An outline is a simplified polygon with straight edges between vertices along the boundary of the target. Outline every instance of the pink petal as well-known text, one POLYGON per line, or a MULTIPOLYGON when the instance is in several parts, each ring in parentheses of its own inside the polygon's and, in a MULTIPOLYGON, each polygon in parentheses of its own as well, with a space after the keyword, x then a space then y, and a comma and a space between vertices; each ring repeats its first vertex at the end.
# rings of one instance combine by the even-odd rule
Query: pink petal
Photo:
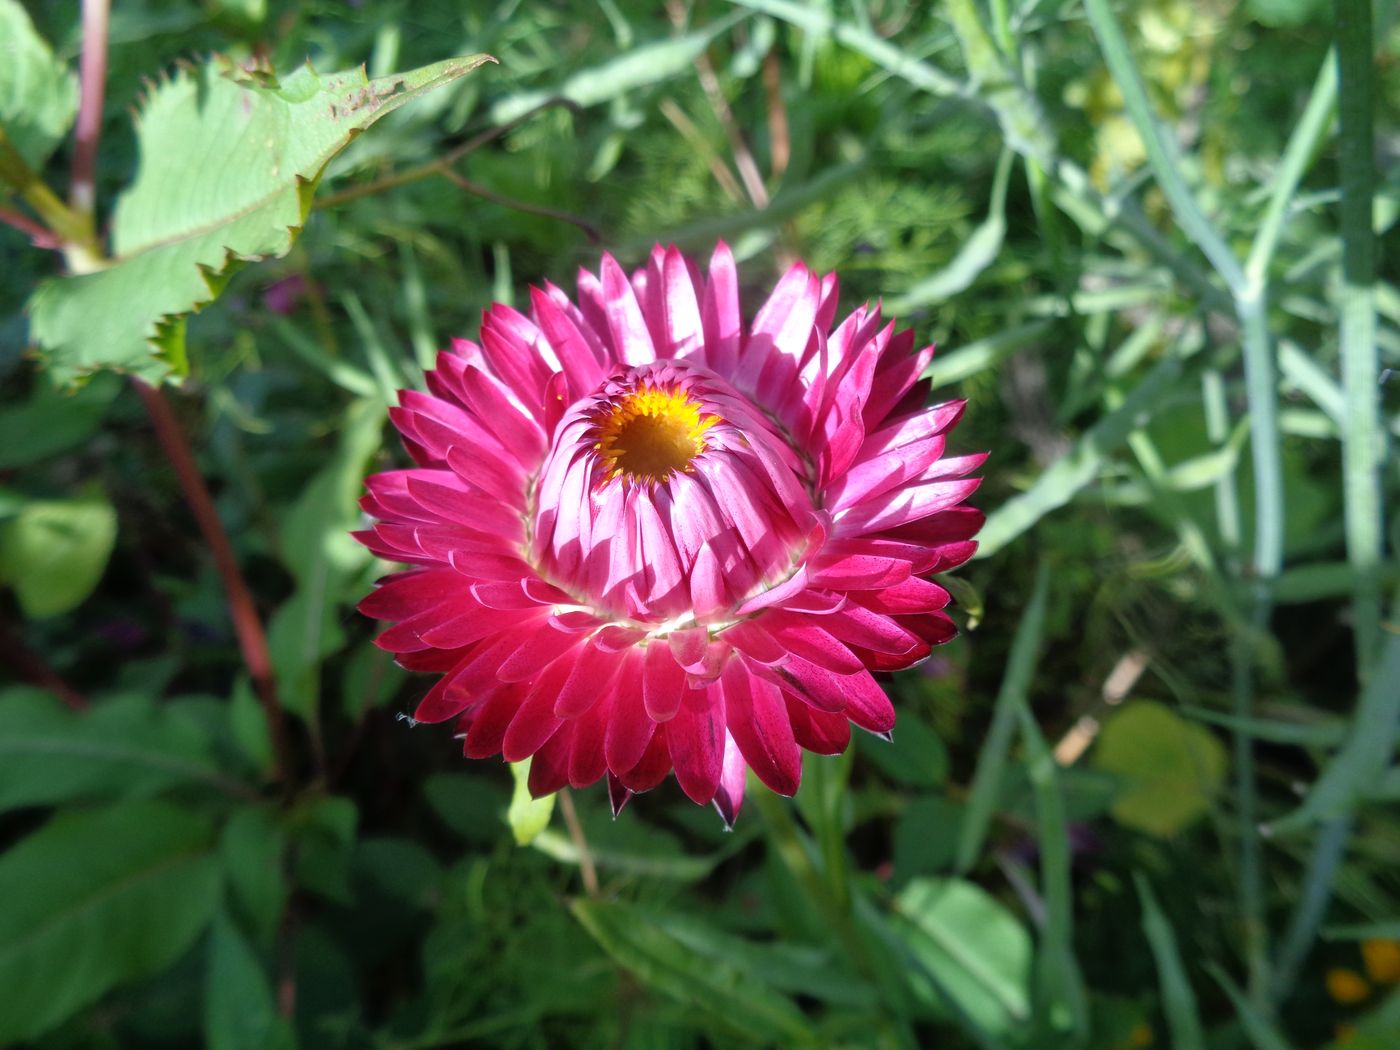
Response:
POLYGON ((618 677, 611 713, 605 733, 604 750, 609 770, 618 774, 631 770, 641 759, 655 731, 656 723, 647 715, 643 700, 642 681, 643 658, 639 652, 628 652, 623 668, 618 677))
POLYGON ((712 802, 725 824, 726 830, 732 830, 742 806, 745 791, 747 766, 741 753, 732 736, 726 731, 720 780, 712 802))
POLYGON ((640 365, 656 359, 657 355, 631 284, 613 257, 605 253, 602 258, 601 273, 603 300, 609 330, 618 359, 625 365, 640 365))
POLYGON ((488 757, 500 753, 507 730, 515 716, 521 701, 520 689, 515 686, 504 686, 492 692, 475 712, 463 746, 465 757, 476 759, 488 757))
POLYGON ((685 690, 685 671, 676 661, 668 647, 657 642, 646 647, 642 693, 647 715, 655 722, 666 722, 674 717, 680 708, 685 690))
POLYGON ((876 591, 862 593, 855 596, 856 601, 876 612, 891 615, 913 615, 930 612, 944 608, 950 600, 948 592, 943 588, 929 581, 917 578, 910 578, 895 586, 876 591))
POLYGON ((822 620, 824 628, 846 644, 887 654, 900 656, 910 653, 919 645, 921 639, 892 620, 853 602, 840 611, 822 620))
POLYGON ((531 763, 527 783, 532 798, 541 798, 557 791, 568 783, 568 763, 573 741, 574 725, 566 723, 531 756, 531 763))
POLYGON ((612 703, 606 702, 598 705, 575 722, 571 749, 568 760, 568 781, 571 786, 581 788, 593 784, 607 772, 604 744, 612 703))
POLYGON ((687 690, 679 710, 666 727, 666 737, 677 780, 685 794, 698 804, 707 804, 714 798, 722 770, 725 727, 725 710, 723 694, 719 687, 701 690, 687 690))
POLYGON ((564 722, 554 714, 555 699, 572 668, 572 660, 559 660, 546 669, 541 676, 527 687, 529 691, 520 705, 503 739, 502 754, 507 762, 518 762, 533 754, 550 739, 564 722))
POLYGON ((658 726, 639 762, 631 769, 618 775, 619 779, 625 787, 634 792, 644 792, 650 790, 660 783, 671 770, 672 766, 666 740, 668 726, 658 726))
POLYGON ((874 734, 886 734, 893 729, 895 722, 895 712, 887 694, 867 671, 849 677, 846 681, 848 703, 846 710, 847 715, 854 724, 874 734))
POLYGON ((790 796, 795 793, 800 782, 801 758, 789 715, 780 690, 769 681, 752 675, 739 661, 731 661, 722 678, 728 729, 747 762, 767 787, 780 794, 790 796))
POLYGON ((797 656, 835 674, 850 675, 862 670, 864 666, 861 660, 822 627, 819 622, 810 618, 771 611, 763 617, 763 628, 781 645, 797 656))
POLYGON ((736 369, 742 336, 742 320, 740 311, 737 274, 733 257, 727 245, 722 241, 717 244, 711 259, 702 305, 702 318, 704 329, 703 363, 721 375, 732 375, 736 369))
POLYGON ((849 589, 874 589, 893 586, 909 578, 912 570, 909 562, 904 560, 858 554, 835 558, 834 560, 816 559, 809 570, 809 577, 813 586, 849 589))
POLYGON ((980 478, 928 483, 908 488, 892 495, 888 499, 876 500, 854 508, 837 517, 837 530, 844 535, 860 535, 896 527, 934 514, 963 502, 980 484, 980 478))
POLYGON ((558 693, 555 703, 555 714, 564 719, 576 718, 591 708, 609 688, 614 676, 620 668, 623 661, 623 654, 615 650, 606 650, 590 643, 580 648, 572 672, 558 693))
POLYGON ((783 697, 796 741, 801 748, 816 754, 829 755, 840 754, 848 746, 850 737, 850 722, 844 714, 823 711, 811 706, 803 700, 785 692, 783 697))

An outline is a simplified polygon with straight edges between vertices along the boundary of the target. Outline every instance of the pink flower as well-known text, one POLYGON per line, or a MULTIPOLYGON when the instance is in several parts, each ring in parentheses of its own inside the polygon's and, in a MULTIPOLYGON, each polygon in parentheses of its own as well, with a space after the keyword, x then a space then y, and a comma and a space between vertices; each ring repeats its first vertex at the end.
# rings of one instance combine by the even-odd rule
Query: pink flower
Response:
POLYGON ((405 390, 391 416, 417 466, 372 476, 362 505, 379 523, 358 536, 376 555, 414 567, 386 577, 359 607, 366 615, 397 622, 377 639, 407 668, 441 674, 414 714, 422 722, 454 720, 467 757, 532 758, 530 788, 537 796, 607 777, 615 810, 674 771, 683 792, 733 822, 742 802, 746 765, 772 790, 790 796, 799 786, 802 749, 830 755, 847 747, 851 725, 887 735, 896 721, 890 701, 872 673, 907 668, 954 634, 945 590, 925 578, 969 559, 983 515, 964 504, 984 455, 944 457, 946 435, 963 411, 962 401, 924 407, 931 347, 914 353, 913 335, 881 322, 879 307, 860 307, 833 330, 838 282, 794 264, 746 329, 733 257, 720 243, 706 277, 674 248, 657 248, 631 279, 605 254, 599 275, 579 273, 577 304, 553 285, 531 291, 531 317, 497 304, 484 315, 479 344, 458 340, 428 377, 429 393, 405 390))

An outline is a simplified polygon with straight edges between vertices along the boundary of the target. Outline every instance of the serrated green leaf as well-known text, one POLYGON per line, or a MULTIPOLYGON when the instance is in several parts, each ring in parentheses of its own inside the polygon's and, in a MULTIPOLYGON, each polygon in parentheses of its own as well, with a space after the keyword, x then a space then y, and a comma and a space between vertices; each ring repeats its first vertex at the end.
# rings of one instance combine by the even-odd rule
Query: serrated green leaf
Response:
POLYGON ((0 529, 0 581, 10 584, 26 616, 37 619, 60 615, 80 605, 94 590, 104 572, 116 538, 116 512, 104 495, 94 495, 72 500, 38 501, 29 504, 0 529))
POLYGON ((235 270, 246 262, 286 254, 306 219, 318 178, 328 161, 358 133, 411 99, 471 72, 491 58, 479 55, 439 62, 407 73, 369 80, 362 69, 323 76, 306 66, 274 85, 223 62, 179 70, 155 89, 138 118, 137 135, 142 161, 135 183, 119 200, 113 222, 112 265, 98 272, 52 280, 41 286, 30 302, 32 335, 57 380, 68 384, 101 369, 117 369, 154 381, 186 374, 183 339, 184 317, 215 299, 235 270))
POLYGON ((98 703, 86 712, 74 713, 49 694, 29 687, 0 691, 0 810, 83 800, 110 801, 117 798, 147 796, 181 785, 203 785, 231 793, 249 790, 218 767, 210 739, 197 722, 168 705, 158 705, 146 696, 126 696, 98 703))
POLYGON ((31 1039, 49 1030, 116 985, 158 972, 191 946, 213 916, 219 897, 218 867, 211 853, 212 829, 208 819, 167 803, 145 802, 59 817, 9 850, 0 861, 0 984, 6 1007, 0 1011, 0 1044, 31 1039))
MULTIPOLYGON (((986 1031, 998 1035, 1029 1019, 1032 947, 1029 932, 1012 914, 976 884, 958 879, 916 879, 897 897, 896 910, 908 922, 902 929, 910 948, 936 980, 942 992, 956 1000, 957 1006, 986 1031)), ((916 991, 937 996, 933 989, 921 989, 916 981, 916 991)))
POLYGON ((31 167, 40 168, 70 128, 77 112, 78 92, 77 78, 63 63, 56 59, 51 48, 37 33, 23 5, 13 0, 0 0, 0 123, 10 141, 31 167))
POLYGON ((214 922, 207 958, 204 1025, 205 1045, 210 1050, 287 1050, 296 1044, 288 1021, 278 1015, 276 1001, 264 966, 237 928, 225 915, 214 922))

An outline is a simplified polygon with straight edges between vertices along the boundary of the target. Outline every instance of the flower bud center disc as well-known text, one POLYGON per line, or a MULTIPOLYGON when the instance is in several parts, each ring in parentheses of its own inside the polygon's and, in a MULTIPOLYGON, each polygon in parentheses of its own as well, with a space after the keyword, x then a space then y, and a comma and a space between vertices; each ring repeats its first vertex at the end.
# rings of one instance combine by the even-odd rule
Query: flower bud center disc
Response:
POLYGON ((682 391, 642 386, 602 408, 594 418, 596 433, 595 449, 603 462, 608 478, 629 477, 641 481, 660 482, 676 472, 690 470, 693 460, 707 449, 705 434, 719 419, 713 415, 701 415, 701 404, 682 391))

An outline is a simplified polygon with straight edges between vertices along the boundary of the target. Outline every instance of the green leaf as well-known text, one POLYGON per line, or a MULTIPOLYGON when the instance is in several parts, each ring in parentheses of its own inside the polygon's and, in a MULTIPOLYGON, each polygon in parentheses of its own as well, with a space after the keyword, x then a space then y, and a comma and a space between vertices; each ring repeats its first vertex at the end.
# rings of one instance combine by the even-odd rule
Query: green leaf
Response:
POLYGON ((632 90, 637 90, 692 71, 694 63, 714 38, 728 31, 743 16, 730 16, 717 20, 698 31, 635 46, 619 57, 601 65, 577 71, 556 87, 511 95, 494 104, 489 114, 492 125, 508 124, 551 100, 564 99, 579 107, 588 107, 612 100, 632 90))
POLYGON ((265 806, 241 808, 233 814, 225 825, 219 841, 219 852, 231 899, 240 917, 246 916, 257 936, 268 942, 275 935, 289 892, 285 870, 288 837, 276 814, 265 806))
POLYGON ((1168 707, 1155 701, 1138 700, 1128 702, 1103 725, 1093 757, 1094 767, 1121 776, 1128 787, 1115 801, 1110 812, 1121 824, 1161 837, 1170 837, 1204 815, 1225 782, 1228 755, 1224 746, 1211 731, 1186 721, 1168 707))
POLYGON ((941 795, 913 798, 903 809, 895 821, 893 846, 894 878, 897 884, 902 884, 912 877, 943 872, 952 867, 955 859, 966 807, 941 795))
POLYGON ((166 803, 146 802, 58 817, 0 857, 0 985, 4 990, 5 1009, 0 1012, 0 1044, 36 1038, 117 985, 156 973, 189 948, 212 919, 219 899, 219 869, 211 854, 212 828, 206 818, 166 803))
MULTIPOLYGON (((907 922, 900 928, 911 950, 936 980, 940 991, 954 999, 959 1007, 980 1027, 994 1034, 1003 1034, 1029 1019, 1032 946, 1027 930, 1009 911, 974 883, 958 879, 916 879, 900 893, 896 901, 897 913, 907 922)), ((937 1002, 939 993, 915 980, 918 993, 937 1002)))
POLYGON ((521 762, 511 763, 511 769, 514 780, 514 790, 507 814, 507 820, 517 844, 523 846, 530 844, 548 825, 553 810, 555 796, 551 794, 539 799, 533 798, 527 786, 531 759, 527 758, 521 762))
POLYGON ((61 62, 56 59, 51 48, 36 32, 24 6, 14 0, 0 0, 0 125, 13 145, 31 167, 40 169, 71 126, 77 113, 78 85, 76 76, 61 62))
POLYGON ((314 800, 297 814, 293 831, 296 845, 296 874, 297 883, 337 903, 349 906, 354 899, 350 880, 352 855, 359 818, 357 806, 350 798, 326 796, 314 800))
POLYGON ((217 763, 210 737, 201 725, 178 710, 143 696, 125 696, 97 703, 86 712, 71 712, 52 695, 22 686, 0 692, 0 811, 23 806, 49 805, 80 800, 109 801, 117 798, 148 796, 181 785, 202 785, 230 793, 246 793, 251 790, 223 772, 217 763))
POLYGON ((228 706, 228 718, 231 738, 243 755, 263 777, 270 778, 274 768, 274 759, 270 728, 267 721, 267 712, 259 700, 246 676, 239 676, 234 683, 228 706))
POLYGON ((859 754, 892 779, 902 784, 922 788, 937 788, 947 780, 949 761, 947 750, 941 738, 923 722, 910 712, 901 716, 891 741, 887 741, 869 734, 859 734, 855 740, 859 754))
POLYGON ((368 462, 379 448, 386 407, 376 398, 353 402, 345 412, 339 445, 329 463, 313 478, 286 514, 279 545, 283 563, 298 583, 292 597, 277 610, 268 625, 269 645, 284 705, 294 713, 308 718, 320 694, 319 672, 321 661, 345 645, 343 605, 351 581, 372 556, 349 535, 359 520, 358 500, 368 462))
POLYGON ((60 615, 80 605, 97 587, 114 545, 117 525, 115 510, 105 496, 93 495, 71 500, 32 502, 0 529, 0 581, 10 584, 26 616, 37 619, 60 615))
POLYGON ((495 842, 500 834, 500 819, 509 802, 503 785, 493 778, 477 773, 432 774, 423 784, 423 794, 428 806, 444 825, 469 842, 485 845, 495 842))
POLYGON ((76 391, 63 391, 52 384, 50 376, 38 375, 32 393, 23 404, 9 408, 0 416, 0 470, 28 465, 81 444, 100 426, 108 408, 122 387, 116 376, 103 377, 76 391))
POLYGON ((279 1016, 274 995, 263 965, 236 927, 225 915, 215 921, 209 944, 206 974, 204 1027, 205 1045, 209 1050, 282 1050, 296 1045, 289 1023, 279 1016))
POLYGON ((412 72, 369 80, 361 68, 322 77, 307 65, 278 83, 267 77, 259 81, 226 61, 180 69, 155 89, 138 118, 137 135, 142 161, 136 181, 118 202, 113 221, 112 264, 98 272, 46 281, 31 299, 31 331, 56 379, 68 384, 107 367, 153 380, 185 376, 184 317, 215 299, 236 269, 248 262, 287 253, 304 222, 320 175, 328 161, 360 131, 417 96, 462 77, 491 58, 478 55, 444 61, 412 72))
MULTIPOLYGON (((815 1046, 815 1036, 801 1012, 788 998, 768 986, 761 976, 722 953, 711 953, 715 942, 697 945, 695 938, 684 939, 666 927, 668 919, 620 902, 580 899, 570 905, 573 915, 615 961, 645 984, 678 1001, 700 1009, 730 1030, 751 1039, 786 1046, 815 1046)), ((683 929, 694 932, 694 926, 683 924, 683 929)))

